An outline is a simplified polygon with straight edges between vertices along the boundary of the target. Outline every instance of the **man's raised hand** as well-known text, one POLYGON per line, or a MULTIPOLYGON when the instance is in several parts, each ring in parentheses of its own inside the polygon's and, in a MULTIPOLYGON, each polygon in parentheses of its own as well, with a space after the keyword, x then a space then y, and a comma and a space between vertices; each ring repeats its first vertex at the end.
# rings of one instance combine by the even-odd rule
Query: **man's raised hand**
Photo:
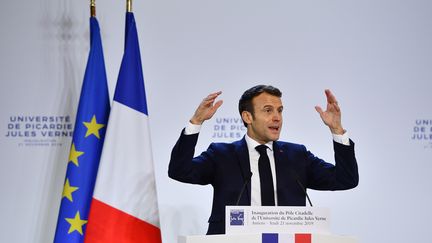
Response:
POLYGON ((212 93, 208 95, 208 96, 204 98, 196 110, 193 116, 189 121, 193 124, 200 125, 205 121, 211 118, 216 112, 218 108, 222 105, 223 101, 224 100, 219 100, 215 102, 216 98, 223 92, 220 91, 218 92, 212 93))
POLYGON ((327 100, 327 107, 325 111, 324 112, 320 106, 315 106, 316 111, 320 114, 320 116, 323 121, 330 129, 333 134, 337 134, 342 135, 345 131, 342 126, 341 121, 341 111, 337 101, 335 97, 329 89, 325 89, 325 93, 327 100))

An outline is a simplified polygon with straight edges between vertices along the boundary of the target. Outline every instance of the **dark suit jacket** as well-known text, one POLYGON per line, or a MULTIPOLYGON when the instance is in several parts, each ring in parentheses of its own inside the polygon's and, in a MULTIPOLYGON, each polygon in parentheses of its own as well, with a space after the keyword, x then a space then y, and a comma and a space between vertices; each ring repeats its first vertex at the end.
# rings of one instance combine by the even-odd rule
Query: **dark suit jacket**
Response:
MULTIPOLYGON (((182 133, 172 151, 168 174, 172 178, 182 182, 205 185, 211 184, 214 190, 212 210, 209 220, 209 226, 207 234, 225 234, 225 205, 235 205, 245 181, 250 175, 250 165, 247 145, 244 138, 232 143, 212 143, 207 150, 197 157, 193 158, 196 144, 198 139, 198 134, 186 135, 182 133)), ((343 190, 356 187, 359 180, 357 164, 354 152, 354 143, 350 140, 350 147, 334 142, 334 146, 336 166, 317 158, 302 145, 277 141, 273 143, 276 172, 278 206, 306 206, 306 195, 296 180, 300 180, 306 188, 320 190, 343 190)), ((250 205, 251 192, 249 183, 247 189, 241 198, 239 205, 250 205)))

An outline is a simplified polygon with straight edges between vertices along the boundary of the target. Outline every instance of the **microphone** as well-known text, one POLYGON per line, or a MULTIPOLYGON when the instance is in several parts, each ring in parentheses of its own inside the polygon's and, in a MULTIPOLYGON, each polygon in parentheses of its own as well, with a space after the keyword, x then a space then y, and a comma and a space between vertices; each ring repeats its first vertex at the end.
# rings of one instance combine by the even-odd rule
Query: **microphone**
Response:
POLYGON ((304 193, 305 194, 310 206, 313 207, 313 206, 309 197, 305 188, 297 176, 296 180, 299 185, 304 193))
POLYGON ((245 181, 242 188, 237 200, 235 205, 238 206, 241 198, 244 192, 244 191, 246 188, 251 179, 252 175, 252 172, 250 172, 245 180, 245 181))
POLYGON ((299 177, 295 171, 291 170, 291 174, 294 176, 297 183, 300 187, 304 193, 308 201, 310 206, 313 207, 313 206, 309 197, 307 193, 307 191, 303 184, 300 180, 299 177))

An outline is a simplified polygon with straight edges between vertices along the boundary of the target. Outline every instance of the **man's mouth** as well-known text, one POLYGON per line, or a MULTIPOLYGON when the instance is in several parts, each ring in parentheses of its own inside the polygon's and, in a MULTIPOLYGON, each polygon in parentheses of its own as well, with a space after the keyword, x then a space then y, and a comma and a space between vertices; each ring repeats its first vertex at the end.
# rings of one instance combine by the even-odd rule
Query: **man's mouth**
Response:
POLYGON ((281 127, 277 126, 271 126, 268 128, 272 131, 276 131, 275 132, 279 131, 279 128, 281 127))

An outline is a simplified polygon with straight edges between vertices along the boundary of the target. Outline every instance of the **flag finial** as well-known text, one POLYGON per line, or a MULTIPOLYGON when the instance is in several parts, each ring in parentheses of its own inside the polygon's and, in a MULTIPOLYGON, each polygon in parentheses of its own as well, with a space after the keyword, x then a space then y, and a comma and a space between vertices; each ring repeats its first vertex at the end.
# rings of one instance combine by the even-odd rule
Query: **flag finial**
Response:
POLYGON ((91 17, 96 17, 96 13, 95 0, 90 0, 90 13, 91 17))
POLYGON ((126 0, 126 11, 128 12, 132 12, 132 0, 126 0))

